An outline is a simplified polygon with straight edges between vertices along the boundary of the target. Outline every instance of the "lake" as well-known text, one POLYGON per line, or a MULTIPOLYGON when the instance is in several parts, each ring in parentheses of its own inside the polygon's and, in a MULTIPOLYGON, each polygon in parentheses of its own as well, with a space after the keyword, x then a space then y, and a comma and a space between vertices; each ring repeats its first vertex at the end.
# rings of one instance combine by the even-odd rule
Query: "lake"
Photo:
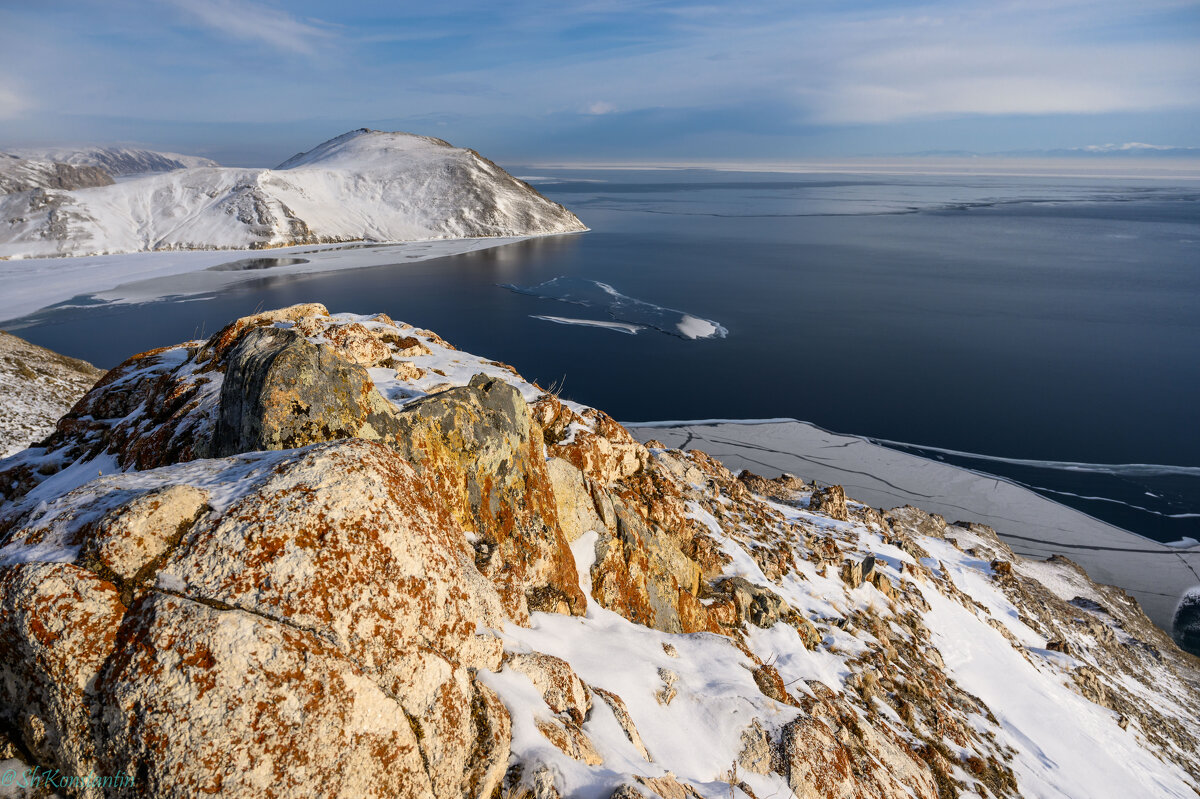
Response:
POLYGON ((269 261, 255 266, 250 280, 215 294, 143 303, 62 308, 7 326, 33 342, 108 367, 131 353, 214 332, 228 320, 255 310, 317 300, 335 311, 378 312, 434 330, 460 348, 509 362, 530 378, 623 420, 793 417, 1014 480, 1107 521, 1165 542, 1200 534, 1200 186, 1185 181, 995 176, 774 174, 695 170, 513 170, 584 219, 589 233, 537 239, 440 259, 305 276, 272 276, 269 261))

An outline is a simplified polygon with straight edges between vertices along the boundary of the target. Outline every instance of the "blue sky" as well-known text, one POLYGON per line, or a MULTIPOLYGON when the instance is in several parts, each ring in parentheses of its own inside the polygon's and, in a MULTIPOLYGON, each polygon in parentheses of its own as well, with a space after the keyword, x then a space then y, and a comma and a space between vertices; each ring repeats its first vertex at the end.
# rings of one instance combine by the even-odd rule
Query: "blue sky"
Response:
POLYGON ((45 143, 124 142, 210 155, 230 165, 268 165, 348 129, 365 126, 432 134, 508 162, 770 160, 868 156, 943 150, 996 151, 1049 149, 1132 141, 1200 147, 1200 3, 1177 0, 1007 0, 917 3, 804 0, 735 3, 633 2, 618 0, 471 2, 275 2, 271 0, 0 0, 0 147, 45 143))

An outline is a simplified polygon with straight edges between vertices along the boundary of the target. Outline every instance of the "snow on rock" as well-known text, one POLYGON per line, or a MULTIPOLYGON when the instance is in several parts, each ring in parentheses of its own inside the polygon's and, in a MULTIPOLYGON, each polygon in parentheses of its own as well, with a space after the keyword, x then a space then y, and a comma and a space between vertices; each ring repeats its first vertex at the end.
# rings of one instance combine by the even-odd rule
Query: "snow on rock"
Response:
MULTIPOLYGON (((8 154, 0 153, 0 195, 39 190, 71 190, 83 188, 114 185, 113 178, 104 169, 92 166, 75 166, 53 161, 24 159, 8 154)), ((37 193, 34 198, 45 198, 44 193, 37 193)))
POLYGON ((475 799, 807 797, 1193 797, 1200 786, 1200 672, 1121 590, 1095 583, 1068 560, 1024 561, 983 525, 947 521, 910 507, 881 512, 846 498, 840 488, 733 473, 705 454, 640 444, 604 412, 562 401, 501 363, 458 351, 435 334, 379 316, 333 315, 317 304, 240 318, 212 337, 133 357, 107 375, 40 445, 0 462, 0 752, 71 773, 129 774, 143 795, 401 796, 475 799))
POLYGON ((102 371, 85 362, 63 356, 32 344, 0 330, 0 456, 6 456, 22 450, 52 432, 56 423, 94 384, 103 375, 102 371))
POLYGON ((75 166, 87 166, 98 167, 115 177, 199 167, 218 167, 218 163, 208 158, 174 153, 153 151, 139 148, 112 146, 106 147, 87 146, 81 147, 23 148, 9 151, 22 158, 57 162, 75 166))
POLYGON ((167 250, 260 248, 349 241, 404 241, 449 238, 517 236, 572 232, 586 229, 573 214, 473 151, 453 147, 443 141, 414 135, 361 129, 337 137, 270 170, 196 166, 163 173, 140 175, 112 185, 71 191, 46 189, 0 196, 0 257, 73 256, 167 250))

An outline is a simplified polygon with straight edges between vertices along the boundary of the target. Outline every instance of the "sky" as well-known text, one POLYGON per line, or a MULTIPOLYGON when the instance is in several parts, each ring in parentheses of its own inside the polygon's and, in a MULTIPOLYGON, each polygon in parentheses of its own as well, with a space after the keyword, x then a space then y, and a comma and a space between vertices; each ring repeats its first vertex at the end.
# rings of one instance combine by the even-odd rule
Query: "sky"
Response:
POLYGON ((269 166, 351 128, 368 127, 433 135, 508 163, 778 161, 959 151, 980 152, 1035 151, 1133 142, 1200 148, 1200 0, 1003 0, 911 3, 882 0, 798 0, 724 3, 613 0, 472 2, 208 0, 0 0, 0 148, 45 144, 122 143, 203 155, 233 166, 269 166))

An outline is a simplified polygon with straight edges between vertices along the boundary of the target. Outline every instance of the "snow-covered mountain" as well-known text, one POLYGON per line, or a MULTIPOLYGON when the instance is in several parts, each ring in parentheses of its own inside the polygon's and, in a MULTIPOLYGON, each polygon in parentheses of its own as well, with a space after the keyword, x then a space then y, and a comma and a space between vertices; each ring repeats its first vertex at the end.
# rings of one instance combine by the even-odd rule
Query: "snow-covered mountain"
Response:
POLYGON ((114 183, 113 179, 104 169, 93 166, 76 166, 54 161, 28 159, 0 152, 0 195, 31 191, 39 189, 69 190, 110 185, 114 183))
POLYGON ((79 166, 94 166, 102 168, 114 177, 120 177, 146 173, 165 172, 179 169, 220 166, 217 162, 203 157, 133 148, 112 146, 108 147, 74 147, 22 148, 8 151, 23 158, 56 162, 79 166))
POLYGON ((271 170, 200 167, 138 177, 101 188, 12 194, 0 199, 0 257, 67 256, 179 249, 259 248, 346 241, 402 241, 447 238, 536 235, 585 230, 575 215, 471 150, 455 148, 443 141, 404 133, 388 133, 362 129, 340 136, 271 170))
MULTIPOLYGON (((1200 668, 1119 589, 1098 584, 1067 559, 1029 560, 1016 555, 986 525, 947 521, 911 506, 880 511, 847 498, 841 487, 730 471, 705 453, 640 442, 602 411, 562 401, 500 362, 457 350, 432 332, 376 315, 332 314, 312 303, 241 318, 211 337, 134 356, 105 376, 42 443, 0 463, 0 753, 0 769, 123 776, 140 796, 296 797, 338 795, 424 799, 932 799, 1195 797, 1200 786, 1200 668)), ((89 799, 126 793, 98 788, 67 793, 89 799)))

